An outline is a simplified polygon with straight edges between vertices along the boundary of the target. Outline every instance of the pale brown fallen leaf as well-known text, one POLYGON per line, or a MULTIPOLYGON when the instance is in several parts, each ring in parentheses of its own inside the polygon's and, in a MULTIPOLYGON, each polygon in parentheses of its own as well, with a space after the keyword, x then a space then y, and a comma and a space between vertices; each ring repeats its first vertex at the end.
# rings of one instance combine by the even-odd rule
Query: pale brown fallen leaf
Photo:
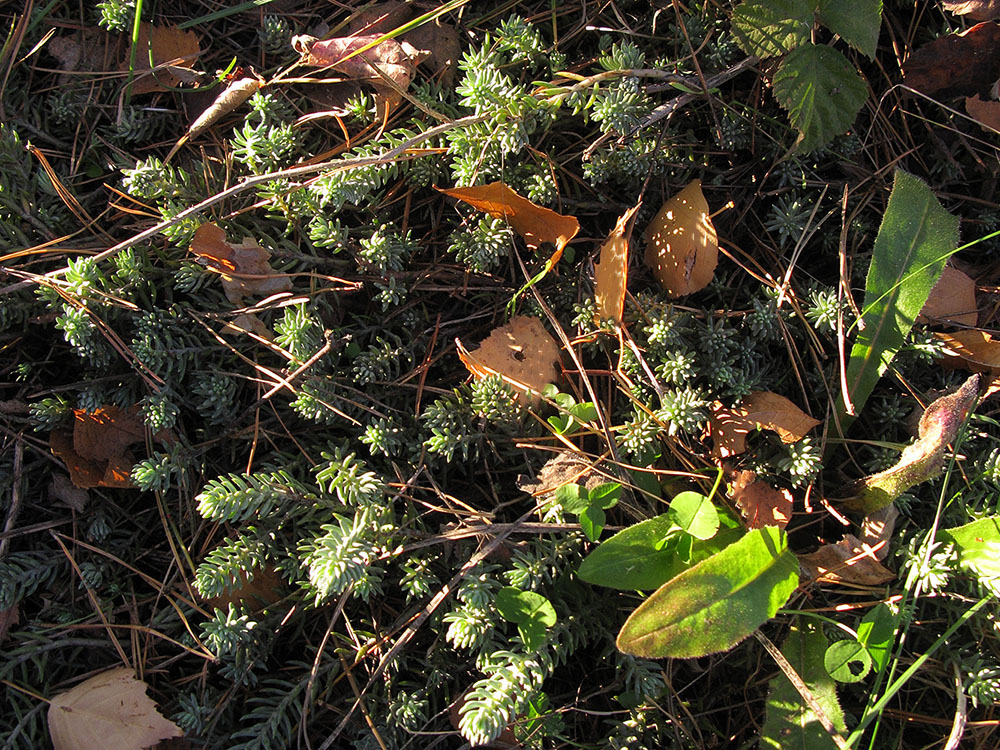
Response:
POLYGON ((716 230, 709 216, 709 207, 702 191, 700 180, 694 180, 679 193, 667 201, 655 216, 647 230, 646 261, 670 297, 678 297, 701 290, 712 280, 718 260, 718 246, 716 230))
POLYGON ((562 485, 571 483, 582 484, 589 490, 609 480, 596 471, 591 463, 581 455, 568 451, 561 451, 546 461, 535 478, 519 475, 516 482, 519 489, 528 494, 535 496, 541 496, 552 492, 562 485))
POLYGON ((413 17, 412 7, 407 3, 400 0, 388 0, 384 2, 377 2, 363 7, 355 11, 350 18, 345 29, 348 36, 386 34, 400 27, 413 17))
POLYGON ((567 244, 580 230, 579 220, 572 216, 562 215, 550 209, 538 205, 521 196, 500 181, 488 185, 438 190, 446 195, 461 200, 493 217, 504 218, 523 239, 529 248, 536 249, 543 243, 552 243, 556 250, 549 262, 553 265, 557 262, 567 244))
POLYGON ((752 431, 759 428, 776 431, 785 444, 799 441, 820 422, 806 414, 785 397, 770 392, 752 391, 737 407, 727 407, 715 401, 708 423, 708 432, 713 441, 713 453, 716 457, 723 458, 741 453, 746 450, 746 437, 752 431))
POLYGON ((347 78, 368 83, 384 98, 390 112, 402 98, 400 93, 407 90, 414 75, 416 62, 412 47, 392 39, 379 41, 381 34, 362 35, 321 40, 305 35, 293 37, 292 46, 301 55, 300 64, 333 71, 347 78))
POLYGON ((862 532, 861 541, 871 547, 879 561, 884 561, 890 550, 890 544, 896 521, 899 516, 899 512, 894 504, 890 504, 885 507, 869 514, 862 520, 862 532))
POLYGON ((416 49, 424 54, 419 64, 433 75, 438 76, 441 84, 448 89, 452 86, 462 51, 461 41, 455 28, 439 18, 420 26, 404 35, 404 39, 416 49))
POLYGON ((826 544, 813 553, 799 556, 799 563, 808 576, 817 582, 826 583, 848 583, 866 586, 876 586, 896 578, 895 574, 883 566, 875 557, 874 553, 870 548, 866 550, 862 542, 853 535, 845 534, 844 538, 835 544, 826 544))
POLYGON ((971 329, 947 333, 937 332, 933 335, 944 344, 946 351, 945 356, 937 362, 945 367, 987 374, 989 379, 985 395, 991 395, 1000 389, 1000 341, 994 340, 991 335, 979 330, 971 329))
POLYGON ((54 750, 94 750, 98 748, 113 748, 117 750, 143 750, 163 739, 183 736, 182 730, 159 713, 154 703, 146 694, 147 685, 134 677, 131 668, 116 668, 99 674, 56 696, 51 700, 48 710, 48 726, 54 750))
POLYGON ((250 295, 268 295, 290 290, 292 286, 291 281, 287 276, 275 275, 269 263, 270 254, 252 238, 244 238, 243 244, 233 245, 226 241, 225 232, 215 224, 207 223, 200 226, 192 239, 190 250, 205 262, 207 266, 221 275, 223 287, 228 299, 235 304, 241 304, 244 297, 250 295))
POLYGON ((964 102, 967 114, 978 122, 983 129, 988 133, 994 134, 1000 130, 1000 102, 992 100, 982 100, 978 94, 975 96, 966 98, 964 102))
POLYGON ((72 483, 78 488, 103 487, 132 487, 130 473, 135 461, 129 447, 134 444, 145 440, 145 427, 136 410, 127 412, 115 406, 105 406, 92 413, 81 410, 74 410, 74 423, 72 433, 60 428, 50 434, 50 447, 53 453, 66 463, 72 483))
POLYGON ((206 130, 222 117, 238 108, 265 85, 264 80, 256 76, 245 76, 230 82, 218 95, 215 99, 193 122, 164 158, 164 162, 169 161, 183 145, 206 130))
POLYGON ((87 491, 74 485, 68 475, 59 472, 53 472, 48 487, 48 498, 60 501, 78 512, 82 512, 85 508, 89 499, 89 495, 87 491))
POLYGON ((595 266, 595 318, 598 323, 602 320, 611 319, 620 325, 622 321, 627 283, 627 274, 629 257, 628 253, 634 218, 640 207, 641 203, 626 211, 618 220, 615 227, 601 248, 600 261, 595 266))
POLYGON ((966 273, 947 265, 932 290, 916 322, 921 323, 950 323, 963 326, 975 326, 978 318, 975 290, 975 283, 966 273))
POLYGON ((744 470, 737 473, 730 485, 731 497, 744 518, 748 529, 753 529, 771 526, 785 527, 791 518, 793 498, 788 490, 774 488, 756 476, 753 471, 744 470))
MULTIPOLYGON (((201 54, 198 38, 194 32, 180 29, 174 26, 155 26, 145 21, 140 26, 135 49, 133 77, 131 92, 135 95, 169 90, 182 82, 178 69, 191 67, 201 54), (152 67, 150 63, 150 54, 152 58, 152 67)), ((127 51, 119 69, 128 71, 131 54, 127 51)))
POLYGON ((1000 18, 1000 0, 943 0, 942 4, 944 9, 958 15, 966 15, 975 20, 985 21, 1000 18))
POLYGON ((206 604, 213 610, 217 608, 227 612, 229 604, 238 605, 242 602, 246 604, 249 610, 255 611, 280 600, 284 595, 286 585, 280 573, 271 565, 261 568, 255 568, 248 572, 241 572, 238 579, 232 588, 219 596, 205 599, 206 604))
POLYGON ((526 395, 531 403, 538 403, 538 394, 547 384, 557 381, 559 371, 557 365, 560 358, 559 346, 537 318, 519 315, 505 325, 497 328, 474 350, 468 352, 459 339, 455 341, 461 361, 472 374, 481 378, 497 374, 526 395))
POLYGON ((244 335, 251 333, 256 335, 269 341, 273 339, 273 335, 264 322, 253 313, 244 313, 237 316, 231 321, 227 322, 220 332, 223 335, 244 335))

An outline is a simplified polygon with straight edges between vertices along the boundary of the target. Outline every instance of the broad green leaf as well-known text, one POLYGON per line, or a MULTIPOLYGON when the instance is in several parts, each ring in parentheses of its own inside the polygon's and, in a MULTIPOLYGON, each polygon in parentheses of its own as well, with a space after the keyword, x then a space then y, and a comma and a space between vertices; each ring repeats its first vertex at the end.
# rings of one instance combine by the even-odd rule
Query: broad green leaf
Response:
POLYGON ((882 0, 853 0, 849 3, 842 0, 819 0, 818 17, 820 23, 839 36, 850 45, 870 58, 874 58, 881 22, 882 0))
POLYGON ((589 497, 591 505, 606 509, 613 507, 617 504, 620 498, 622 489, 621 484, 617 482, 609 482, 597 486, 589 491, 589 497))
MULTIPOLYGON (((688 568, 690 564, 679 559, 676 549, 676 535, 680 533, 669 514, 663 514, 624 529, 602 543, 584 559, 578 570, 579 577, 588 583, 623 590, 654 590, 688 568), (664 544, 672 529, 675 536, 670 543, 664 544)), ((695 541, 692 546, 692 560, 696 562, 706 558, 741 538, 743 530, 731 516, 722 514, 725 529, 707 541, 695 541)))
POLYGON ((749 54, 761 57, 779 56, 808 41, 814 22, 814 0, 746 0, 734 10, 732 18, 732 30, 741 48, 749 54))
POLYGON ((544 643, 548 627, 542 622, 538 620, 527 620, 517 623, 517 629, 525 648, 530 651, 540 648, 544 643))
POLYGON ((581 423, 586 423, 597 419, 597 410, 593 403, 589 402, 585 402, 571 407, 568 410, 573 417, 581 423))
POLYGON ((872 667, 872 658, 864 644, 854 640, 843 640, 832 644, 826 651, 824 658, 824 666, 829 675, 838 682, 849 683, 860 681, 866 677, 872 667))
MULTIPOLYGON (((863 330, 859 330, 850 355, 846 377, 854 409, 857 414, 900 347, 941 274, 947 257, 956 249, 958 242, 958 219, 944 209, 923 181, 897 169, 887 208, 874 244, 872 261, 867 278, 863 312, 863 330)), ((837 410, 843 415, 845 410, 841 400, 837 410)), ((847 422, 841 421, 845 432, 847 422)))
POLYGON ((504 587, 498 591, 495 600, 497 609, 504 619, 516 623, 532 620, 536 620, 547 626, 554 626, 557 620, 557 615, 550 601, 540 594, 529 591, 524 591, 515 587, 504 587))
POLYGON ((598 540, 603 530, 606 520, 606 515, 603 509, 595 505, 591 504, 584 512, 579 515, 579 520, 582 530, 589 541, 594 542, 598 540))
MULTIPOLYGON (((836 747, 834 741, 822 726, 813 710, 807 705, 782 671, 771 681, 760 747, 775 750, 828 750, 836 747)), ((780 650, 809 689, 838 732, 846 733, 846 723, 837 696, 835 683, 824 668, 823 657, 829 643, 817 624, 800 619, 791 629, 780 650)))
POLYGON ((576 515, 583 513, 590 505, 589 493, 585 487, 574 483, 562 485, 555 490, 555 498, 564 511, 576 515))
POLYGON ((834 48, 822 45, 808 44, 798 47, 785 56, 773 78, 773 93, 778 102, 789 114, 791 124, 801 132, 796 146, 807 153, 825 145, 835 136, 842 134, 850 128, 868 93, 867 85, 844 55, 834 48))
POLYGON ((887 605, 879 604, 871 609, 863 618, 857 630, 859 642, 865 645, 874 662, 877 669, 881 669, 887 662, 893 641, 896 619, 887 605))
POLYGON ((673 498, 670 504, 668 513, 676 525, 689 534, 697 539, 704 540, 710 539, 718 530, 720 521, 718 513, 715 507, 707 497, 697 492, 687 491, 680 493, 673 498))
POLYGON ((774 526, 749 531, 744 537, 665 583, 632 613, 618 634, 617 645, 622 652, 646 658, 681 657, 698 657, 732 648, 774 615, 793 593, 799 581, 797 558, 788 548, 784 532, 774 526))
POLYGON ((943 539, 952 543, 956 550, 960 564, 979 578, 983 584, 995 593, 1000 589, 1000 515, 977 520, 959 527, 943 530, 940 533, 943 539))

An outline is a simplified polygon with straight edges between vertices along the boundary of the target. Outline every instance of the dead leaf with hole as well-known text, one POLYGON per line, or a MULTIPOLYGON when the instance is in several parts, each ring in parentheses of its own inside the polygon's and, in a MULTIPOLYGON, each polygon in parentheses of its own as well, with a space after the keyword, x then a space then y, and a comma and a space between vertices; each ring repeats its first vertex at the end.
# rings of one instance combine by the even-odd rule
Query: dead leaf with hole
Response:
POLYGON ((221 275, 223 287, 228 299, 235 304, 242 304, 243 298, 249 295, 268 295, 290 290, 292 286, 291 281, 287 276, 275 275, 269 263, 270 254, 252 238, 245 238, 242 244, 232 245, 226 241, 225 232, 215 224, 207 223, 200 226, 192 239, 190 250, 211 269, 221 275))
POLYGON ((962 34, 946 34, 923 46, 911 54, 903 65, 904 84, 928 96, 943 99, 961 96, 987 95, 991 87, 1000 77, 1000 25, 991 22, 977 24, 962 34))
POLYGON ((383 115, 392 110, 402 99, 402 92, 407 91, 414 74, 418 56, 410 44, 390 39, 380 41, 382 34, 367 34, 363 35, 320 40, 306 35, 297 36, 292 39, 292 46, 301 56, 299 64, 333 71, 348 79, 367 83, 375 89, 384 102, 383 115))
POLYGON ((770 526, 786 527, 791 517, 793 502, 792 494, 786 489, 776 489, 757 477, 753 471, 742 470, 737 473, 730 484, 730 495, 745 520, 747 529, 755 529, 770 526))
POLYGON ((147 684, 134 678, 131 668, 116 668, 99 674, 54 697, 48 707, 48 726, 54 750, 93 750, 97 748, 113 748, 117 750, 145 750, 162 739, 182 737, 184 732, 175 724, 165 719, 158 711, 155 704, 146 694, 147 684))
POLYGON ((534 203, 518 194, 502 182, 495 182, 487 185, 438 190, 444 194, 467 203, 476 209, 496 218, 504 218, 515 232, 521 236, 529 248, 537 249, 545 242, 555 246, 556 250, 548 263, 553 266, 559 259, 565 247, 580 230, 579 220, 572 216, 563 215, 534 203))
POLYGON ((647 229, 646 261, 670 297, 679 297, 701 290, 712 280, 718 260, 718 243, 716 230, 709 215, 709 207, 702 190, 700 180, 694 180, 662 206, 647 229))
POLYGON ((984 21, 1000 18, 1000 0, 943 0, 942 4, 945 10, 960 15, 968 15, 970 19, 984 21))
POLYGON ((287 587, 280 573, 272 566, 268 565, 263 568, 255 567, 249 572, 241 572, 233 587, 219 596, 205 599, 205 603, 213 610, 217 608, 227 612, 230 604, 237 605, 244 602, 250 611, 256 611, 283 598, 287 587))
POLYGON ((800 440, 820 422, 806 414, 787 398, 770 392, 752 391, 737 407, 727 407, 715 401, 708 423, 708 433, 713 441, 713 454, 719 459, 742 453, 746 450, 746 438, 750 432, 759 428, 777 432, 784 443, 793 443, 800 440))
POLYGON ((641 205, 639 204, 624 213, 618 220, 615 227, 601 248, 599 263, 595 267, 595 318, 598 323, 602 320, 611 319, 620 325, 622 321, 627 284, 628 252, 633 226, 633 220, 641 205))
POLYGON ((808 576, 819 583, 846 583, 864 586, 877 586, 895 578, 895 574, 883 566, 877 559, 873 550, 851 534, 845 534, 842 540, 834 544, 826 544, 813 553, 799 556, 799 563, 808 576))
POLYGON ((468 351, 458 338, 455 342, 461 361, 474 376, 482 378, 497 374, 528 397, 530 403, 537 404, 539 399, 537 394, 548 384, 558 380, 560 353, 559 346, 536 317, 519 316, 512 319, 509 323, 494 330, 476 350, 468 351))
POLYGON ((62 429, 54 430, 50 436, 50 447, 53 453, 66 463, 72 483, 78 488, 103 487, 129 488, 133 486, 130 476, 131 470, 136 461, 128 447, 145 439, 145 427, 136 410, 126 412, 114 406, 105 406, 91 413, 81 410, 74 410, 75 419, 72 432, 62 429))
POLYGON ((87 491, 74 485, 68 475, 59 472, 54 472, 48 486, 48 495, 50 499, 57 500, 81 513, 85 508, 89 499, 89 495, 87 491))
POLYGON ((975 283, 966 273, 946 265, 938 281, 932 289, 917 319, 917 323, 947 323, 963 326, 975 326, 978 318, 975 290, 975 283))
MULTIPOLYGON (((191 68, 201 54, 198 38, 194 32, 180 29, 174 26, 156 26, 144 21, 140 26, 135 48, 134 65, 134 77, 131 86, 131 94, 136 95, 170 90, 182 82, 183 69, 191 68)), ((126 51, 120 69, 128 72, 131 54, 126 51)))

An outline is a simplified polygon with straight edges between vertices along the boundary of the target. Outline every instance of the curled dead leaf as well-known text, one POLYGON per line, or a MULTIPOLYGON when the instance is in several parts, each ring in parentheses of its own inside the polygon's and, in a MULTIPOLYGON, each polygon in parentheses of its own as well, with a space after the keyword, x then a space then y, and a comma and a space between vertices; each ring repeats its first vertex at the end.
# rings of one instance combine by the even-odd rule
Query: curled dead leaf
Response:
POLYGON ((709 207, 702 191, 700 180, 694 180, 662 206, 647 230, 648 237, 645 259, 670 297, 678 297, 701 290, 712 280, 718 260, 718 248, 717 233, 709 215, 709 207))
POLYGON ((826 544, 813 553, 799 556, 799 563, 808 576, 819 583, 847 583, 865 586, 874 586, 882 584, 896 577, 894 573, 883 566, 878 560, 873 550, 851 534, 846 534, 837 544, 826 544))
POLYGON ((732 480, 730 486, 731 497, 745 520, 747 529, 754 529, 769 526, 777 526, 784 529, 791 518, 793 498, 787 489, 776 489, 757 477, 753 471, 742 470, 738 472, 732 480))
POLYGON ((985 21, 1000 18, 1000 0, 943 0, 942 4, 945 10, 960 15, 966 15, 975 20, 985 21))
POLYGON ((560 214, 550 209, 538 205, 521 196, 500 181, 488 185, 438 190, 444 194, 467 203, 477 209, 497 218, 504 218, 523 239, 529 248, 536 249, 543 243, 552 243, 556 249, 549 264, 557 262, 567 244, 580 231, 579 221, 574 217, 560 214))
MULTIPOLYGON (((940 278, 931 291, 917 321, 921 323, 950 323, 963 326, 975 326, 978 318, 975 290, 975 283, 966 273, 946 265, 940 278)), ((1000 102, 995 103, 1000 107, 1000 102)))
POLYGON ((244 297, 250 295, 268 295, 290 290, 292 286, 291 281, 287 276, 275 275, 269 263, 270 254, 252 238, 245 238, 242 244, 232 245, 226 241, 225 232, 215 224, 207 223, 200 226, 192 239, 190 250, 210 268, 221 275, 223 287, 228 299, 235 304, 241 304, 244 297))
POLYGON ((610 319, 621 325, 627 285, 628 257, 629 244, 633 227, 633 220, 641 205, 640 203, 626 211, 617 221, 615 227, 601 248, 599 263, 595 265, 595 301, 596 305, 595 318, 598 323, 602 320, 610 319))
MULTIPOLYGON (((134 78, 131 85, 131 92, 135 95, 169 90, 182 82, 178 69, 191 67, 201 54, 198 38, 194 32, 180 29, 174 26, 156 26, 144 21, 140 26, 135 48, 134 63, 134 78)), ((128 71, 131 54, 127 53, 122 61, 121 70, 128 71)))
POLYGON ((54 697, 50 702, 47 716, 51 741, 55 750, 93 750, 97 748, 114 748, 118 750, 142 750, 156 744, 159 740, 183 736, 183 732, 177 725, 165 719, 158 711, 155 704, 146 694, 147 684, 134 678, 131 668, 116 668, 99 674, 54 697))
POLYGON ((497 374, 528 397, 531 403, 538 403, 538 395, 544 386, 557 380, 559 372, 557 367, 560 357, 559 346, 537 318, 519 315, 505 325, 497 328, 474 350, 468 352, 459 339, 455 341, 461 361, 474 376, 482 378, 497 374))
POLYGON ((785 397, 769 392, 753 391, 736 407, 727 407, 715 401, 708 423, 708 432, 713 441, 713 454, 720 459, 744 452, 746 448, 746 438, 750 431, 760 428, 777 432, 784 443, 791 443, 799 441, 820 422, 806 414, 785 397))

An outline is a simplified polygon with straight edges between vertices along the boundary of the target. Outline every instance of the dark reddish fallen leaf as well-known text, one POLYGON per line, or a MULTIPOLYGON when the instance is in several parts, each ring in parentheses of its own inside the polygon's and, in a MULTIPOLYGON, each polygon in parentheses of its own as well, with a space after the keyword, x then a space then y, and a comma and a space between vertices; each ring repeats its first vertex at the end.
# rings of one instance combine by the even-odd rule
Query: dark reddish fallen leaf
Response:
POLYGON ((1000 0, 943 0, 942 4, 945 10, 949 11, 958 15, 966 15, 971 19, 984 21, 987 20, 992 20, 1000 17, 1000 0))
POLYGON ((985 22, 977 25, 962 34, 945 35, 923 46, 912 54, 903 65, 904 84, 929 96, 945 99, 961 96, 987 95, 990 88, 1000 77, 1000 25, 992 22, 985 22))
POLYGON ((979 123, 984 130, 989 133, 996 131, 1000 131, 1000 101, 991 100, 985 101, 978 96, 972 97, 966 97, 965 102, 966 112, 979 123))
POLYGON ((732 497, 744 518, 748 529, 754 529, 772 525, 784 529, 791 517, 793 498, 790 492, 774 488, 765 482, 757 478, 753 471, 740 471, 735 476, 730 487, 732 497))

